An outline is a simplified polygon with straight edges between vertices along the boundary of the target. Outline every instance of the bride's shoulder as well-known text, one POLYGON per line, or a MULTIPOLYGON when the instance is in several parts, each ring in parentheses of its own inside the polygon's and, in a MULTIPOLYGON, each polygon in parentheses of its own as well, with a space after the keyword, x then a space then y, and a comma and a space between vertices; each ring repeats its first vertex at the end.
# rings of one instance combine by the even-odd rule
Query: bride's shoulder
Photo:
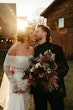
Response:
POLYGON ((8 54, 14 56, 16 55, 16 52, 18 48, 19 43, 15 43, 17 44, 13 44, 10 48, 9 47, 8 54))

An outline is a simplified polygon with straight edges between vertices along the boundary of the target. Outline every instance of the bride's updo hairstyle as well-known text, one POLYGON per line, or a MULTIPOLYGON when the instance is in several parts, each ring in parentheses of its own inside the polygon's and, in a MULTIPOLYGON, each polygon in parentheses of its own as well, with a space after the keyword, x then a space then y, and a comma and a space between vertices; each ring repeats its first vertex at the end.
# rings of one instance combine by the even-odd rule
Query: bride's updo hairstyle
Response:
POLYGON ((30 35, 32 30, 34 30, 34 28, 32 27, 25 27, 24 30, 19 30, 17 33, 17 38, 18 42, 19 42, 23 43, 25 40, 29 40, 30 35))

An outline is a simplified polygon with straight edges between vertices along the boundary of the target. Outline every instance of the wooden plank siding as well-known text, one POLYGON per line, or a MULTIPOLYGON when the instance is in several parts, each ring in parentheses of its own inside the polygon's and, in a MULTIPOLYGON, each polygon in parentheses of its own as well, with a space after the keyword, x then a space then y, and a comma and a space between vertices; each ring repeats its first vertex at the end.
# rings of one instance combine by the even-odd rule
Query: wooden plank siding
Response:
POLYGON ((67 57, 73 57, 73 0, 55 0, 42 14, 41 12, 41 16, 43 16, 47 18, 47 25, 51 27, 52 31, 51 35, 52 37, 52 42, 53 42, 61 46, 62 46, 63 49, 65 54, 66 54, 67 57), (60 18, 64 18, 64 28, 59 28, 58 23, 58 19, 60 18))

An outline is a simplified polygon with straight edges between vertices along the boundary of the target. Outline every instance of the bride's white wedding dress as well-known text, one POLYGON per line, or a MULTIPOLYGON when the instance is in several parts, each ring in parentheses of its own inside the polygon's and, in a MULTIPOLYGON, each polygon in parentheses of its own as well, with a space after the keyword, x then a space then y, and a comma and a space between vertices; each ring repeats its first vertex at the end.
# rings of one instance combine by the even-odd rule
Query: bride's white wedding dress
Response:
POLYGON ((5 106, 6 100, 7 88, 8 83, 8 79, 5 73, 4 73, 1 84, 0 91, 0 106, 4 108, 5 106))
POLYGON ((7 67, 3 70, 5 70, 5 73, 7 73, 7 76, 9 80, 7 83, 6 99, 6 101, 5 105, 4 110, 27 110, 29 109, 30 97, 31 96, 30 93, 30 88, 28 86, 28 79, 24 79, 24 81, 22 78, 24 74, 24 71, 29 67, 30 63, 30 57, 32 56, 9 56, 8 53, 4 63, 4 67, 7 67), (17 85, 19 89, 22 88, 22 90, 26 90, 26 92, 22 94, 16 93, 18 94, 14 93, 13 92, 13 86, 16 85, 17 85), (14 74, 13 75, 9 75, 11 74, 7 72, 9 72, 8 68, 9 70, 9 66, 12 66, 14 70, 14 74))

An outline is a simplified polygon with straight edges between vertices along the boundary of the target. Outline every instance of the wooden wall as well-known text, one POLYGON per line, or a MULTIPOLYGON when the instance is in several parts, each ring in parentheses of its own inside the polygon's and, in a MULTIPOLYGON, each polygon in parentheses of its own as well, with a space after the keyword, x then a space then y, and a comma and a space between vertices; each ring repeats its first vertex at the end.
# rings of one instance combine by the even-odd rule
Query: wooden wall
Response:
POLYGON ((49 9, 46 15, 47 16, 48 26, 49 24, 52 28, 56 29, 56 25, 58 24, 58 18, 64 17, 65 21, 65 27, 69 28, 73 28, 73 0, 60 0, 62 1, 58 0, 58 3, 54 3, 56 4, 52 6, 54 7, 51 7, 50 11, 49 9))
POLYGON ((6 24, 1 17, 0 15, 0 25, 2 28, 2 30, 0 30, 0 35, 4 35, 6 32, 6 27, 7 25, 6 24))
POLYGON ((47 24, 51 27, 52 31, 51 35, 52 37, 52 41, 57 44, 61 46, 62 46, 63 49, 66 56, 73 56, 73 0, 56 0, 56 1, 52 6, 51 4, 51 8, 50 6, 43 15, 43 16, 47 18, 47 24), (58 19, 60 18, 64 18, 65 24, 64 23, 64 28, 62 28, 60 29, 58 25, 58 19))

